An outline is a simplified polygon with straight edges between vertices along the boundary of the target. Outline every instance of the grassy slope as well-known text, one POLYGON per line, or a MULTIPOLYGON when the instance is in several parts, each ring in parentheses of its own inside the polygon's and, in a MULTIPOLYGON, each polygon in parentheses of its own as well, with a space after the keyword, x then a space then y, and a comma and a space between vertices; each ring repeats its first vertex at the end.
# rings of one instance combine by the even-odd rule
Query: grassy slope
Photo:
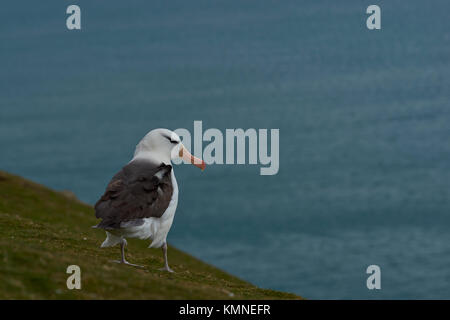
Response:
POLYGON ((119 247, 102 249, 98 247, 105 238, 104 232, 89 228, 97 222, 94 216, 93 208, 54 191, 16 176, 0 172, 0 299, 228 299, 232 298, 255 299, 298 299, 299 297, 291 294, 258 288, 196 259, 172 247, 169 248, 169 260, 175 273, 171 274, 157 270, 162 266, 163 261, 160 249, 147 249, 149 241, 130 240, 127 255, 129 261, 146 266, 145 270, 116 264, 109 261, 119 257, 119 247), (82 290, 68 290, 66 286, 66 267, 72 264, 80 265, 81 270, 82 290))

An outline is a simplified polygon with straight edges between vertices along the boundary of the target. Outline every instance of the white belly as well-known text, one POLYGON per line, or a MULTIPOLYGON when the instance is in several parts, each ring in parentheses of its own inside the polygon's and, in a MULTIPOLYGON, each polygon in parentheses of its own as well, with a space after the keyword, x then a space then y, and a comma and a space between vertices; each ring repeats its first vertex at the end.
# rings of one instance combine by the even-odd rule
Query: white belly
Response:
POLYGON ((128 238, 151 239, 152 241, 148 248, 160 248, 166 241, 167 235, 170 230, 176 211, 178 199, 178 187, 173 170, 172 168, 171 175, 173 190, 172 197, 168 207, 164 213, 160 218, 156 218, 152 217, 148 218, 144 218, 144 224, 138 226, 114 230, 107 232, 107 238, 102 245, 102 247, 111 246, 121 242, 123 238, 128 238))

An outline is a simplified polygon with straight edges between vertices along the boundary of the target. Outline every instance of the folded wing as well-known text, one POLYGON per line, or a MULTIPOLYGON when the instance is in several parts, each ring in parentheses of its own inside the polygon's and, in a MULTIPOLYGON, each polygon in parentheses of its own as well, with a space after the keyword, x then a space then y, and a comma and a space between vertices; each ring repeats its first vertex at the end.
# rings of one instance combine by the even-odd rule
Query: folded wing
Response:
POLYGON ((95 206, 96 217, 103 220, 96 227, 107 229, 114 229, 134 226, 142 224, 144 218, 154 217, 159 218, 162 216, 168 207, 172 197, 173 189, 171 178, 172 165, 162 164, 157 165, 145 160, 134 160, 127 165, 112 178, 108 185, 104 194, 97 202, 95 206))

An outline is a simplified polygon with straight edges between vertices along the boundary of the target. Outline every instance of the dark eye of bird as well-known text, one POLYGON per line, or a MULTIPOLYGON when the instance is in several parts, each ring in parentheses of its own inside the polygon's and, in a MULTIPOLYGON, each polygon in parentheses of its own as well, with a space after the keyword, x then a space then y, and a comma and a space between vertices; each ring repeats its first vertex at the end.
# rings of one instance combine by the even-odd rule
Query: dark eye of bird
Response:
POLYGON ((179 142, 176 140, 172 140, 172 138, 165 135, 162 136, 171 142, 170 143, 176 144, 179 142))
POLYGON ((173 144, 177 144, 179 142, 175 140, 173 140, 169 137, 165 137, 173 144))

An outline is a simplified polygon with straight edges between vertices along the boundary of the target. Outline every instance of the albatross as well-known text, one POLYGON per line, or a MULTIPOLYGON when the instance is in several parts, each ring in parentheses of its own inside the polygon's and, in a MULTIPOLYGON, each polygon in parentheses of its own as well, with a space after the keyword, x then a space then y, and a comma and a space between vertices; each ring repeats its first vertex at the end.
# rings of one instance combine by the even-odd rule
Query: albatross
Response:
POLYGON ((137 145, 132 160, 117 173, 113 177, 107 186, 105 192, 95 205, 95 215, 102 221, 94 228, 100 228, 106 230, 106 238, 100 247, 109 247, 120 244, 121 252, 121 259, 114 262, 139 267, 143 267, 128 262, 125 258, 125 248, 127 244, 126 238, 151 239, 150 248, 162 248, 164 260, 164 267, 159 270, 173 272, 168 263, 167 254, 167 236, 173 221, 178 201, 178 187, 171 163, 172 158, 179 157, 203 170, 205 169, 205 162, 191 155, 181 142, 177 134, 167 129, 156 129, 149 132, 137 145))

